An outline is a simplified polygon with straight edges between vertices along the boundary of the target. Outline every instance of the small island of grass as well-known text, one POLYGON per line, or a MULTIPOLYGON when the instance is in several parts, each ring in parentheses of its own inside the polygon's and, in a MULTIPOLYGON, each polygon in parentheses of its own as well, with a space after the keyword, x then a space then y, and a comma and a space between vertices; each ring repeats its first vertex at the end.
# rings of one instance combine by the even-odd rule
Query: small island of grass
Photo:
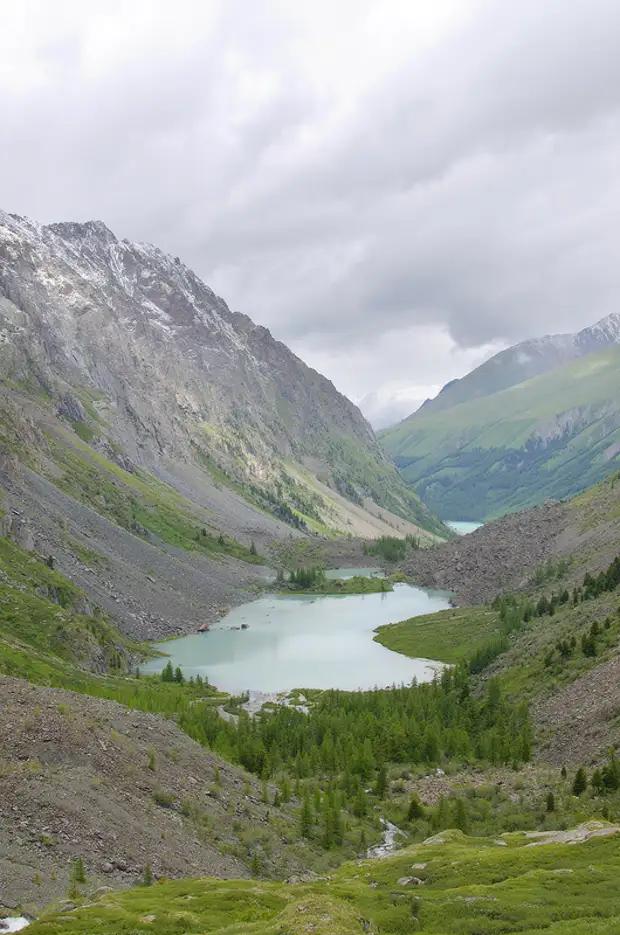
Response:
POLYGON ((279 578, 279 584, 287 590, 297 593, 329 595, 352 594, 363 594, 389 592, 393 590, 392 582, 384 578, 363 576, 357 575, 347 579, 328 579, 323 568, 309 568, 291 572, 287 580, 279 578))

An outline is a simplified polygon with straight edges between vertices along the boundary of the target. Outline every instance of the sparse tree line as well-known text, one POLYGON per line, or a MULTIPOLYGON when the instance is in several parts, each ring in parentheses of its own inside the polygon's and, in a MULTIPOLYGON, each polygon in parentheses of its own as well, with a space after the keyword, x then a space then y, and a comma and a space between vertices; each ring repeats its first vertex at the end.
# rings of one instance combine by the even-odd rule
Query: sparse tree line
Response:
POLYGON ((369 543, 364 543, 363 550, 365 555, 375 556, 383 558, 386 562, 395 563, 405 559, 409 550, 414 550, 420 548, 420 542, 419 538, 413 535, 408 535, 403 538, 386 535, 380 537, 373 542, 369 543))
MULTIPOLYGON (((598 597, 605 593, 614 591, 620 583, 620 557, 616 557, 610 565, 596 577, 586 573, 580 586, 574 588, 571 592, 566 588, 549 596, 543 595, 536 601, 513 594, 497 596, 490 606, 499 613, 499 634, 488 641, 474 653, 469 663, 469 670, 472 675, 481 672, 509 647, 509 635, 537 617, 554 616, 557 610, 564 606, 576 607, 581 603, 598 597)), ((555 648, 545 654, 545 663, 547 667, 558 661, 566 660, 579 650, 586 656, 597 656, 599 641, 612 622, 608 616, 602 623, 596 621, 577 639, 576 635, 567 640, 558 641, 555 648)), ((541 580, 564 574, 569 565, 562 560, 554 564, 548 563, 539 570, 541 580)))
POLYGON ((303 568, 290 572, 288 580, 288 584, 294 588, 307 590, 320 588, 325 582, 325 573, 324 569, 317 567, 303 568))
MULTIPOLYGON (((614 747, 609 750, 608 762, 600 768, 595 768, 590 777, 585 767, 580 767, 575 774, 572 786, 572 795, 580 796, 591 786, 594 795, 598 796, 618 791, 620 787, 620 763, 617 758, 614 747)), ((563 778, 567 771, 563 770, 563 778)))

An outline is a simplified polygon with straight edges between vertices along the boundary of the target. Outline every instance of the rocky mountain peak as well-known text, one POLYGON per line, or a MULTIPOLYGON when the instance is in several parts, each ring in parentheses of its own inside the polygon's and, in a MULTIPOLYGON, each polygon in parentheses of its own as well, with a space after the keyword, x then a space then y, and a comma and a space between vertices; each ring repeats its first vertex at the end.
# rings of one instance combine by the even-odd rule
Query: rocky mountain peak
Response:
MULTIPOLYGON (((417 412, 426 414, 445 410, 474 398, 486 396, 545 373, 570 361, 620 344, 620 313, 612 313, 593 324, 576 333, 552 334, 525 340, 498 353, 462 378, 446 384, 435 398, 426 401, 417 412)), ((416 412, 407 418, 416 421, 416 412)))
POLYGON ((121 448, 134 463, 154 466, 163 455, 176 461, 207 457, 254 482, 277 483, 286 459, 360 498, 367 495, 410 516, 411 507, 423 522, 435 523, 387 460, 360 411, 326 379, 309 368, 265 328, 234 312, 185 263, 149 244, 120 240, 102 221, 70 222, 42 225, 12 215, 0 214, 0 367, 14 381, 26 382, 33 379, 54 397, 56 408, 68 393, 78 400, 87 392, 98 402, 89 408, 90 429, 121 448))

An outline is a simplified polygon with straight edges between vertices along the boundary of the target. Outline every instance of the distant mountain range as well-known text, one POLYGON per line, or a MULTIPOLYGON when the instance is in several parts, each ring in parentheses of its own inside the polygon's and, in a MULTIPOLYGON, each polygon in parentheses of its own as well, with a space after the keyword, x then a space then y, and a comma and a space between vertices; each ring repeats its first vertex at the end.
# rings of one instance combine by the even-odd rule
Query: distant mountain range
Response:
POLYGON ((486 396, 547 372, 574 359, 620 344, 620 314, 614 313, 575 334, 564 334, 550 335, 521 342, 500 352, 463 377, 446 384, 435 398, 426 401, 422 407, 426 413, 444 410, 478 397, 486 396))
POLYGON ((587 487, 620 466, 620 314, 613 314, 575 334, 554 335, 526 341, 504 350, 461 379, 447 384, 441 392, 402 422, 380 433, 381 444, 425 502, 443 518, 479 520, 538 503, 549 497, 563 498, 587 487))

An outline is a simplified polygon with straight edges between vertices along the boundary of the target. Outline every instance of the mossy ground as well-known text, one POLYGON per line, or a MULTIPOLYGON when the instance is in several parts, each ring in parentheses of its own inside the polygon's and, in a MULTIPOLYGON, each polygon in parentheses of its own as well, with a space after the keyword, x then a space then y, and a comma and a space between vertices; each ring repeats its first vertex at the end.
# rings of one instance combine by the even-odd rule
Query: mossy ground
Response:
POLYGON ((620 931, 620 891, 616 885, 620 870, 620 844, 617 836, 593 838, 582 843, 544 843, 536 846, 523 834, 504 835, 500 840, 468 838, 460 832, 447 832, 436 842, 410 847, 387 859, 347 863, 327 879, 308 884, 291 885, 254 881, 183 880, 106 895, 81 909, 46 915, 31 927, 32 935, 116 935, 204 933, 219 935, 358 935, 363 930, 397 935, 419 931, 440 935, 495 935, 501 933, 568 935, 611 935, 620 931))

